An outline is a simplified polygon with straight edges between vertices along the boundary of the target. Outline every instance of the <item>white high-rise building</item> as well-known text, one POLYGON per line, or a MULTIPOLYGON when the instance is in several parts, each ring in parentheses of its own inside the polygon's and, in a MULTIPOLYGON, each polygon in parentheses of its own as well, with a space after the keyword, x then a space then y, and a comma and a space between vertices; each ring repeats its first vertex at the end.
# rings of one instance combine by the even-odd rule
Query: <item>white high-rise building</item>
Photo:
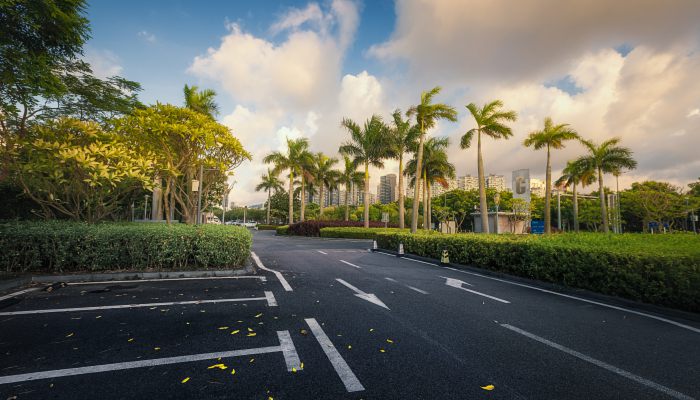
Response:
POLYGON ((487 188, 493 188, 500 192, 506 189, 505 177, 502 175, 498 175, 490 174, 485 179, 487 188))
MULTIPOLYGON (((414 187, 407 185, 405 191, 405 197, 407 198, 411 198, 411 200, 414 196, 414 187)), ((423 185, 423 181, 421 181, 421 186, 420 184, 419 190, 418 201, 422 201, 423 199, 423 193, 422 189, 423 185)))
POLYGON ((458 188, 458 183, 457 179, 447 179, 448 187, 446 188, 441 185, 442 184, 437 183, 433 184, 430 188, 431 190, 431 196, 434 197, 442 195, 442 194, 458 188))
POLYGON ((544 181, 536 178, 530 178, 530 193, 544 198, 546 189, 544 181))
POLYGON ((462 176, 457 178, 457 188, 463 190, 469 191, 470 190, 478 190, 478 177, 469 175, 465 175, 467 176, 462 176))

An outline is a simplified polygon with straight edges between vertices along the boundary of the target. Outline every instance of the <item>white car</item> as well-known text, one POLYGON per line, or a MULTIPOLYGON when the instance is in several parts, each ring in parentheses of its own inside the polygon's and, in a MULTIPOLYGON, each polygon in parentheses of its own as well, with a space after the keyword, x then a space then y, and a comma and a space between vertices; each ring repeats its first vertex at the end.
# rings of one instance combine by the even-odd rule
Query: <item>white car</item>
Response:
POLYGON ((248 228, 255 228, 257 226, 257 222, 253 221, 250 221, 243 224, 242 225, 248 228))

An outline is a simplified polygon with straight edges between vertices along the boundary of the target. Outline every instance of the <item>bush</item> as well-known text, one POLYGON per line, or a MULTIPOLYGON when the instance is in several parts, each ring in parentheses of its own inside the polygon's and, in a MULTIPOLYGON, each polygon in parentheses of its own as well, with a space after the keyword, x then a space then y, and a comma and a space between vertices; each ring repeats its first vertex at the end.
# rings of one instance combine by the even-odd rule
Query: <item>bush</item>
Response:
MULTIPOLYGON (((364 227, 364 223, 359 221, 319 221, 313 220, 311 221, 305 221, 296 223, 289 226, 289 235, 306 236, 319 237, 321 228, 338 227, 364 227)), ((370 221, 369 224, 370 228, 384 228, 385 224, 383 222, 375 221, 370 221)), ((389 224, 388 226, 393 228, 398 226, 395 224, 389 224)))
POLYGON ((320 237, 337 238, 360 239, 375 239, 378 233, 383 233, 387 234, 404 232, 409 233, 408 229, 402 230, 398 228, 371 228, 349 227, 329 227, 320 229, 320 237))
POLYGON ((452 235, 413 235, 402 233, 378 233, 376 237, 380 248, 396 250, 399 243, 403 243, 405 251, 421 256, 439 259, 443 249, 448 250, 451 262, 475 266, 490 270, 626 298, 658 305, 668 306, 695 312, 700 312, 700 237, 693 235, 664 235, 645 236, 639 235, 566 234, 561 235, 533 236, 460 234, 452 235))
POLYGON ((280 226, 276 225, 258 224, 257 227, 258 230, 275 230, 280 226))
POLYGON ((198 268, 232 268, 241 267, 249 256, 253 236, 245 228, 217 225, 205 225, 201 226, 183 225, 116 223, 90 224, 61 221, 44 222, 16 222, 0 224, 0 269, 9 272, 66 272, 120 270, 176 270, 198 268))
POLYGON ((279 235, 288 235, 288 233, 289 225, 284 225, 276 228, 276 234, 279 235))

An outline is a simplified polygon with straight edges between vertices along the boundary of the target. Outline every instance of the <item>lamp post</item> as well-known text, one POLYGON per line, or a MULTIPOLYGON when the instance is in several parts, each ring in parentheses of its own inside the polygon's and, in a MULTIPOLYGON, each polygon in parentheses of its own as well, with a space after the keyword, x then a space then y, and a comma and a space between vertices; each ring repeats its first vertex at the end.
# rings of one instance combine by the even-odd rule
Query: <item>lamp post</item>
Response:
POLYGON ((145 196, 144 211, 144 215, 143 220, 145 221, 147 218, 147 211, 148 201, 149 195, 146 194, 145 196))
POLYGON ((557 203, 558 223, 558 229, 561 233, 562 227, 561 208, 561 194, 560 190, 557 190, 557 203))
POLYGON ((500 197, 500 193, 497 192, 494 197, 494 201, 496 208, 495 223, 494 230, 497 235, 499 232, 499 211, 500 197))

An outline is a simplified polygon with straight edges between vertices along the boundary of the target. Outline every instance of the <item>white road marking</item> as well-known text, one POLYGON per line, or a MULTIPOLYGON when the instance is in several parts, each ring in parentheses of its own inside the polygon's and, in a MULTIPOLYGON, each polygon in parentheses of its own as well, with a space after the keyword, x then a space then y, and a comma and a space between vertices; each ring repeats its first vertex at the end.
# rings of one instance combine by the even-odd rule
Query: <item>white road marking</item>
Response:
POLYGON ((336 278, 336 282, 337 281, 352 290, 356 292, 355 296, 379 306, 384 308, 390 310, 375 294, 367 293, 359 289, 347 282, 339 278, 336 278))
POLYGON ((189 301, 167 302, 156 303, 130 304, 103 306, 72 308, 46 309, 17 311, 9 312, 0 312, 0 316, 2 316, 36 314, 53 313, 70 312, 77 312, 101 310, 137 308, 150 307, 155 307, 173 305, 209 304, 214 303, 244 302, 253 301, 267 301, 270 306, 267 294, 272 292, 266 292, 266 297, 239 298, 233 299, 224 299, 202 300, 189 301))
POLYGON ((88 374, 112 371, 149 367, 224 358, 244 356, 269 353, 282 352, 289 368, 290 362, 293 363, 295 358, 298 364, 298 356, 292 342, 288 331, 277 331, 280 342, 280 346, 274 346, 210 353, 196 354, 192 355, 135 361, 90 366, 84 367, 45 371, 16 375, 4 376, 0 376, 0 385, 21 382, 88 374))
POLYGON ((318 323, 314 318, 307 318, 305 320, 314 335, 346 388, 348 392, 364 391, 365 389, 344 359, 337 350, 329 338, 318 323))
POLYGON ((666 394, 676 399, 689 400, 693 400, 693 398, 662 385, 646 379, 614 366, 558 344, 508 324, 499 324, 503 327, 546 345, 566 353, 582 360, 590 363, 631 380, 666 394))
POLYGON ((22 290, 0 297, 0 301, 11 298, 40 289, 39 287, 33 287, 35 288, 30 288, 22 290))
POLYGON ((417 292, 425 295, 429 294, 428 292, 418 288, 408 285, 403 284, 394 279, 389 277, 385 277, 385 279, 392 282, 401 284, 406 287, 417 292))
POLYGON ((468 289, 462 286, 463 284, 472 285, 468 283, 457 279, 442 277, 446 279, 446 285, 452 287, 453 287, 475 294, 497 301, 507 304, 510 304, 510 302, 496 297, 479 292, 474 290, 468 289))
POLYGON ((507 280, 484 275, 477 273, 450 268, 455 271, 497 281, 508 284, 527 288, 567 298, 584 302, 601 306, 653 319, 670 324, 698 333, 700 333, 700 329, 661 317, 633 310, 596 301, 586 299, 553 291, 536 287, 530 285, 513 282, 507 280))
POLYGON ((404 257, 400 257, 403 259, 414 262, 425 264, 433 266, 437 266, 437 264, 424 261, 410 258, 404 257))
POLYGON ((363 268, 359 266, 351 263, 344 260, 338 260, 341 262, 345 264, 353 267, 358 269, 362 269, 363 268))
POLYGON ((319 250, 316 251, 322 254, 327 255, 327 253, 323 251, 319 250))
POLYGON ((262 276, 214 276, 210 277, 200 277, 178 278, 168 278, 146 279, 119 280, 101 281, 72 282, 66 283, 69 285, 90 285, 103 284, 105 285, 119 283, 132 283, 147 282, 176 281, 199 280, 235 279, 258 279, 264 282, 266 281, 266 277, 262 276))
POLYGON ((289 284, 281 273, 277 271, 268 268, 264 266, 264 265, 259 258, 256 253, 251 251, 251 256, 254 260, 260 269, 265 270, 274 274, 280 282, 285 290, 286 291, 293 291, 292 287, 289 284))
POLYGON ((283 354, 288 371, 300 370, 300 360, 289 332, 287 331, 277 331, 279 342, 280 340, 280 347, 283 354))
POLYGON ((274 306, 278 306, 278 305, 275 298, 273 293, 270 291, 265 291, 265 296, 268 303, 268 306, 272 307, 274 306))

